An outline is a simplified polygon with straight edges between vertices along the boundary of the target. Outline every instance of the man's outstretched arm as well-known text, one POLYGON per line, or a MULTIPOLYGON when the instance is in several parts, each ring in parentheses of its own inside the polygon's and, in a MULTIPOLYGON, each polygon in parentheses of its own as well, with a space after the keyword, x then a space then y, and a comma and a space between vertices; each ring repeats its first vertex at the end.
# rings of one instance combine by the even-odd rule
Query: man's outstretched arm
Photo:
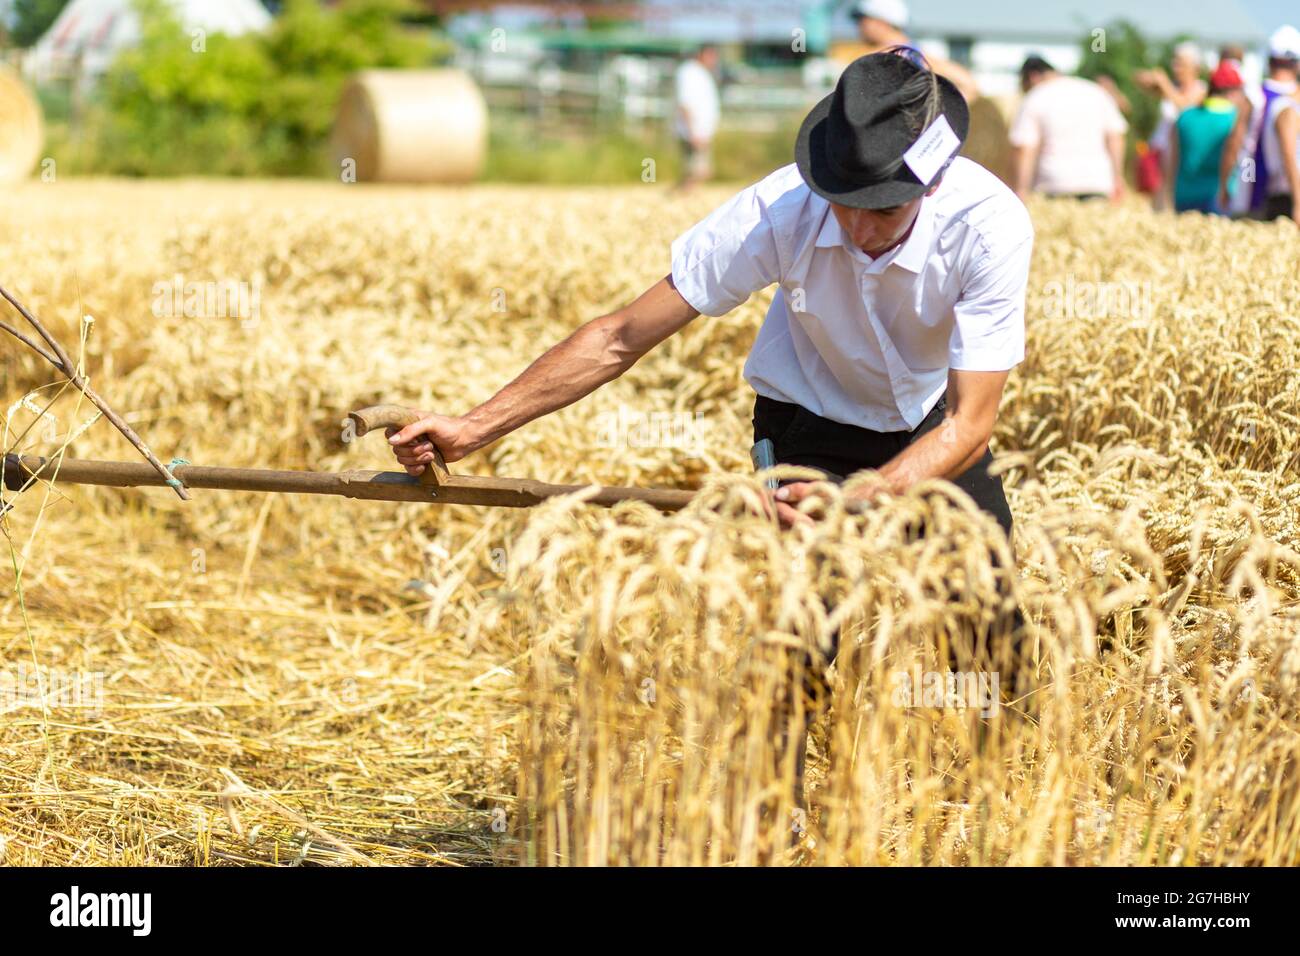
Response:
POLYGON ((671 277, 663 278, 626 307, 588 322, 544 354, 489 400, 462 416, 431 415, 390 435, 396 457, 411 475, 419 475, 433 458, 431 440, 449 463, 458 460, 529 422, 575 402, 626 372, 643 356, 700 314, 675 289, 671 277))
MULTIPOLYGON (((905 448, 876 472, 886 485, 881 489, 900 496, 913 485, 929 477, 954 480, 983 458, 993 432, 1005 384, 1009 376, 1009 371, 994 372, 949 370, 945 421, 905 448)), ((817 482, 801 482, 788 485, 776 492, 778 517, 785 523, 811 522, 811 518, 797 511, 797 503, 817 490, 817 482)))
POLYGON ((944 422, 907 447, 878 471, 894 494, 901 494, 918 481, 929 478, 954 480, 982 458, 991 439, 1009 371, 993 372, 950 370, 947 395, 948 405, 944 422))

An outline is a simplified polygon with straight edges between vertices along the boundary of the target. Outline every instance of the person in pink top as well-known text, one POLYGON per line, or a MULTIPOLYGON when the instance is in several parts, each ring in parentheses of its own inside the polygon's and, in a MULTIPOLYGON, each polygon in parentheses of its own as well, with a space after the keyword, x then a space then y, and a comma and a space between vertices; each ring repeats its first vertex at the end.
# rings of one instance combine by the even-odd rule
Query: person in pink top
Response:
POLYGON ((1119 199, 1123 191, 1124 137, 1128 126, 1111 96, 1100 85, 1082 78, 1062 75, 1039 56, 1029 57, 1021 69, 1021 85, 1026 95, 1009 134, 1013 152, 1014 189, 1023 200, 1032 190, 1052 196, 1119 199))

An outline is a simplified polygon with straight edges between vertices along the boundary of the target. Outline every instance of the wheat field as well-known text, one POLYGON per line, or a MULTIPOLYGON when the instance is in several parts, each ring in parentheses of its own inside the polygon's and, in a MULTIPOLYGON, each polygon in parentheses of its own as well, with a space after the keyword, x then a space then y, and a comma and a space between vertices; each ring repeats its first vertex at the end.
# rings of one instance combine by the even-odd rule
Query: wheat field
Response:
MULTIPOLYGON (((202 491, 186 504, 168 492, 43 485, 26 491, 3 520, 8 565, 0 591, 0 815, 0 861, 19 864, 357 865, 385 864, 1295 864, 1300 861, 1300 552, 1300 300, 1294 227, 1157 216, 1139 208, 1036 202, 1026 361, 1011 375, 994 440, 1017 528, 1011 543, 950 486, 935 481, 859 514, 832 495, 815 526, 782 533, 760 514, 749 457, 751 395, 739 373, 769 294, 720 319, 701 318, 608 387, 452 468, 549 480, 702 488, 689 509, 667 517, 634 505, 604 512, 567 499, 530 512, 202 491), (841 632, 828 707, 811 716, 806 805, 797 802, 777 714, 803 653, 841 632), (1014 552, 1014 594, 1029 623, 1021 656, 962 637, 996 618, 990 557, 1014 552), (936 673, 941 655, 960 671, 1001 677, 1000 707, 899 693, 900 675, 936 673), (72 703, 49 692, 84 677, 98 693, 72 703)), ((670 240, 729 194, 723 187, 676 199, 660 188, 414 190, 320 184, 78 181, 25 185, 0 197, 0 280, 83 356, 90 380, 167 462, 324 470, 393 467, 382 439, 347 440, 346 411, 383 400, 456 414, 484 399, 576 324, 621 304, 667 272, 670 240), (224 302, 213 283, 246 293, 224 302)), ((6 450, 132 461, 137 453, 36 357, 5 337, 6 450)))

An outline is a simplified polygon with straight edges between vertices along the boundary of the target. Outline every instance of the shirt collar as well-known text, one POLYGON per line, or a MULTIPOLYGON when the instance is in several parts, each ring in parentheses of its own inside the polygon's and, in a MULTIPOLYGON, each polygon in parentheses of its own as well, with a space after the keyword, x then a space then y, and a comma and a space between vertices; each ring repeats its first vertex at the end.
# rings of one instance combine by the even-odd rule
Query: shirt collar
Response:
POLYGON ((840 245, 848 246, 850 245, 828 201, 822 200, 825 204, 824 220, 815 242, 815 247, 828 248, 840 245))
POLYGON ((921 272, 930 254, 934 236, 934 196, 928 196, 923 199, 911 232, 896 256, 894 263, 917 275, 921 272))
MULTIPOLYGON (((896 264, 916 274, 920 273, 930 253, 934 232, 934 196, 928 196, 923 199, 911 232, 903 245, 876 259, 876 263, 896 264)), ((826 202, 825 217, 815 242, 818 248, 828 248, 840 245, 866 259, 865 254, 853 247, 851 242, 845 234, 828 202, 826 202)))

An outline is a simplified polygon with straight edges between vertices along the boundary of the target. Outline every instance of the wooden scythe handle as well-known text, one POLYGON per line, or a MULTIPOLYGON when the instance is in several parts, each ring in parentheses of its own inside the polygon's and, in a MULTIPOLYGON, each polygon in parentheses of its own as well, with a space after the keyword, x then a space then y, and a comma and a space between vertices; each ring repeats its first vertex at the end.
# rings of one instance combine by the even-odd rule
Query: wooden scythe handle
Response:
MULTIPOLYGON (((385 429, 389 427, 402 428, 419 421, 423 416, 417 410, 402 406, 389 404, 366 407, 350 412, 349 417, 355 425, 355 431, 359 438, 370 431, 385 429)), ((434 443, 433 450, 433 459, 421 476, 421 480, 434 485, 445 484, 450 474, 441 452, 434 443)))

